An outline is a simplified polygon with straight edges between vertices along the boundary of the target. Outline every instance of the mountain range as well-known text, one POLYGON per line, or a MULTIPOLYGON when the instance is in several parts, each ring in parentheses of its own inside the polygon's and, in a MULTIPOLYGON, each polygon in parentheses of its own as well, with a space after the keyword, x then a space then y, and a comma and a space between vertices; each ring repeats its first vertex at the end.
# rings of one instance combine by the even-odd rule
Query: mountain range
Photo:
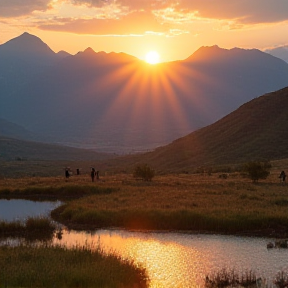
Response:
POLYGON ((185 60, 151 65, 124 53, 114 53, 96 52, 89 48, 72 56, 65 52, 55 53, 39 38, 26 32, 0 46, 0 118, 6 121, 0 124, 10 122, 16 125, 20 125, 41 141, 45 139, 70 146, 94 149, 101 152, 130 153, 149 150, 165 145, 198 129, 217 121, 243 104, 260 95, 286 87, 288 83, 288 64, 281 59, 255 49, 247 50, 236 48, 229 50, 216 46, 202 47, 185 60))

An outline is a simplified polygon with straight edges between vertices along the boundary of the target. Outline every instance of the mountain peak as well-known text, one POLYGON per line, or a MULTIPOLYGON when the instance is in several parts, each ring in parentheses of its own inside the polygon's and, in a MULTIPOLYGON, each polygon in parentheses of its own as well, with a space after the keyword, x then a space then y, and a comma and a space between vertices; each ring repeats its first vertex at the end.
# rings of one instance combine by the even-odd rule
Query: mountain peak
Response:
POLYGON ((228 51, 227 49, 221 48, 217 45, 212 45, 214 46, 203 46, 201 47, 197 50, 190 56, 185 60, 187 61, 200 61, 209 59, 217 57, 228 51))
POLYGON ((24 32, 24 33, 19 36, 33 35, 28 33, 29 32, 24 32))
POLYGON ((84 52, 86 54, 93 54, 91 53, 95 54, 96 52, 90 47, 89 47, 85 49, 84 52))
POLYGON ((48 45, 43 42, 40 38, 34 35, 27 33, 29 32, 24 32, 24 33, 17 37, 12 39, 4 44, 2 45, 9 45, 11 50, 11 48, 18 49, 24 48, 25 49, 35 49, 35 46, 39 46, 38 47, 42 46, 42 48, 45 47, 44 49, 53 51, 48 47, 48 45), (21 47, 17 47, 17 45, 21 45, 21 47))
POLYGON ((52 51, 48 45, 44 43, 41 39, 25 31, 24 33, 17 37, 12 39, 5 43, 0 46, 0 51, 5 53, 9 57, 14 57, 18 59, 22 59, 29 62, 48 63, 55 55, 54 51, 52 51))
MULTIPOLYGON (((27 32, 25 32, 18 37, 33 37, 38 38, 38 37, 27 32)), ((40 38, 39 37, 39 39, 40 39, 40 38)))
POLYGON ((80 51, 74 56, 81 57, 94 57, 98 54, 90 47, 86 48, 84 51, 80 51))
POLYGON ((71 54, 63 50, 60 51, 56 53, 58 58, 63 59, 69 56, 71 56, 71 54))

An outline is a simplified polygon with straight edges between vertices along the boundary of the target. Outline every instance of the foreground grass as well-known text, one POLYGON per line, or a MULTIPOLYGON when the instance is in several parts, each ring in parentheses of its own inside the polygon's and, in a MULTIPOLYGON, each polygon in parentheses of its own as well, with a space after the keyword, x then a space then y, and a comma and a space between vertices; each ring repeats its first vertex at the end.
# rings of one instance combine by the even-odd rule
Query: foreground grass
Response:
POLYGON ((214 288, 237 287, 248 287, 252 288, 259 287, 265 288, 272 287, 283 288, 288 287, 288 275, 284 271, 278 272, 273 281, 273 283, 267 284, 266 278, 257 278, 255 272, 251 270, 241 273, 243 274, 238 274, 235 270, 224 268, 211 275, 207 275, 205 281, 205 288, 214 288))
POLYGON ((0 190, 0 197, 18 195, 22 197, 36 195, 52 195, 60 197, 64 195, 68 201, 52 213, 53 218, 74 229, 92 229, 105 227, 119 227, 128 229, 147 230, 182 230, 234 234, 279 237, 286 237, 288 233, 288 186, 279 182, 278 171, 274 171, 268 179, 257 184, 252 184, 250 179, 244 179, 237 173, 227 174, 227 179, 218 177, 222 174, 203 175, 197 174, 187 174, 156 176, 152 182, 144 182, 135 180, 131 175, 117 175, 101 177, 101 181, 91 183, 88 175, 77 176, 73 177, 67 182, 62 178, 8 179, 3 180, 2 190, 0 190))
POLYGON ((255 272, 251 271, 247 271, 239 275, 236 271, 232 270, 228 270, 224 268, 224 269, 220 270, 217 272, 211 275, 207 275, 205 281, 205 288, 236 287, 262 287, 258 284, 260 284, 261 278, 257 279, 256 276, 255 272))
POLYGON ((254 287, 265 288, 272 287, 283 288, 288 287, 288 275, 284 271, 278 272, 274 279, 273 283, 267 284, 266 278, 257 278, 255 272, 251 270, 245 271, 240 274, 235 271, 236 270, 224 268, 211 275, 207 275, 205 279, 205 288, 214 288, 237 287, 245 287, 256 288, 254 287))
POLYGON ((62 288, 73 287, 92 288, 96 287, 111 288, 137 287, 142 288, 148 287, 148 281, 146 277, 145 270, 140 267, 136 267, 133 262, 127 260, 123 260, 114 255, 105 255, 98 249, 91 249, 94 247, 76 247, 68 249, 60 246, 45 246, 43 245, 34 247, 27 245, 21 245, 16 247, 4 246, 0 247, 0 287, 53 287, 62 288))

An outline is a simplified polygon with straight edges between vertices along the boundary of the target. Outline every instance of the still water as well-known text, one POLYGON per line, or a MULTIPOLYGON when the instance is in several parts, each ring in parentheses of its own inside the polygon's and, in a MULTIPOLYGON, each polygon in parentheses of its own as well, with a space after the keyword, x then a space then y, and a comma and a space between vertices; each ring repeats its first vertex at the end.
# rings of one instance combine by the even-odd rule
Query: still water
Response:
POLYGON ((17 220, 21 221, 28 217, 32 217, 45 216, 49 215, 50 211, 57 207, 62 203, 59 201, 55 202, 47 201, 42 202, 17 199, 7 200, 2 199, 0 202, 0 221, 5 221, 9 222, 17 220))
MULTIPOLYGON (((266 249, 267 243, 274 239, 198 234, 168 233, 151 233, 132 232, 120 230, 98 230, 89 233, 85 232, 69 231, 64 229, 61 240, 54 238, 53 243, 71 247, 76 245, 98 247, 109 253, 113 252, 125 259, 131 259, 136 264, 146 268, 150 281, 150 288, 178 288, 203 287, 205 276, 223 268, 232 269, 239 273, 252 269, 258 277, 265 277, 270 284, 279 271, 288 271, 288 249, 266 249)), ((60 204, 59 202, 36 202, 20 200, 0 200, 0 218, 11 220, 29 216, 46 214, 60 204)))

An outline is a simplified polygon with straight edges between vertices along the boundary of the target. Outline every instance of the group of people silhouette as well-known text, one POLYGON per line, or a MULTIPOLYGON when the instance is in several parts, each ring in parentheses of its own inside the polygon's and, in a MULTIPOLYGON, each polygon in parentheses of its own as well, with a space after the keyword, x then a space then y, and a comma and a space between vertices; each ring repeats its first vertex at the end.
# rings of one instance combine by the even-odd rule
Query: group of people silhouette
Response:
MULTIPOLYGON (((95 177, 98 181, 99 179, 99 171, 97 170, 93 167, 92 166, 90 174, 92 182, 94 182, 95 177)), ((66 167, 65 170, 65 178, 67 179, 72 175, 72 171, 71 171, 70 167, 66 167)), ((78 167, 76 170, 76 174, 79 175, 80 175, 80 170, 78 167)))

